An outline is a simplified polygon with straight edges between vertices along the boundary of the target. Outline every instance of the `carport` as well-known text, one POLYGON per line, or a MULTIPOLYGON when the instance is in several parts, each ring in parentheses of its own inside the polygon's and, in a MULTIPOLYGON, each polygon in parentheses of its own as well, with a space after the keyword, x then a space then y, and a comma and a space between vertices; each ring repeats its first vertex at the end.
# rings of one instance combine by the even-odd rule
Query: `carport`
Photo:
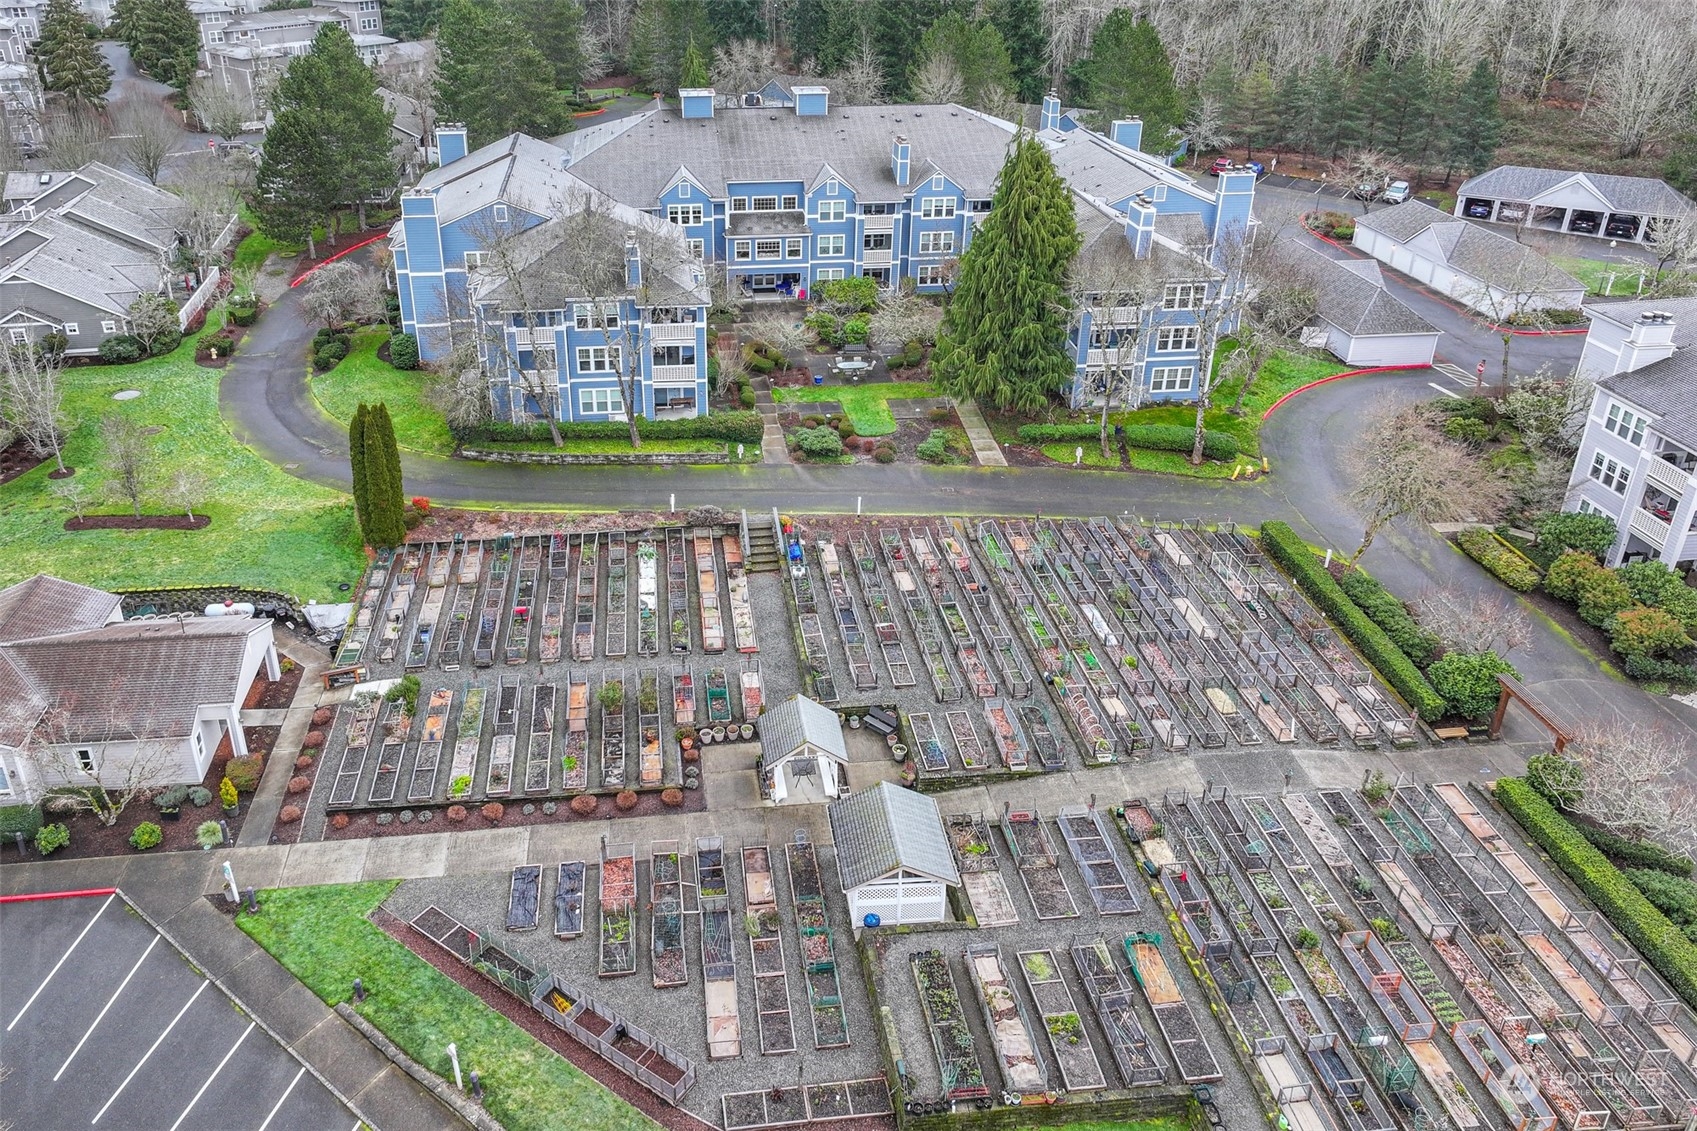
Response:
POLYGON ((1466 181, 1459 187, 1455 214, 1459 217, 1530 227, 1539 230, 1643 243, 1651 236, 1655 217, 1680 215, 1694 207, 1693 202, 1662 181, 1656 179, 1504 165, 1466 181))

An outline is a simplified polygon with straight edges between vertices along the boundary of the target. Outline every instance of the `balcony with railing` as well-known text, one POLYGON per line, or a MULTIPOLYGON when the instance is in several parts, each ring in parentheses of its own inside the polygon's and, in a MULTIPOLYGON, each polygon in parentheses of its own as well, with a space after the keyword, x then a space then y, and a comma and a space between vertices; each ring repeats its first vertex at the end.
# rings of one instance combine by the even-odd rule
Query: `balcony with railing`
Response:
POLYGON ((1628 528, 1641 538, 1659 548, 1665 545, 1671 531, 1670 522, 1642 506, 1632 510, 1628 528))
POLYGON ((650 337, 655 342, 673 343, 678 342, 691 343, 696 341, 698 325, 692 322, 656 323, 650 326, 650 337))
POLYGON ((875 215, 863 217, 863 230, 870 233, 885 232, 892 232, 894 225, 894 215, 875 215))
POLYGON ((1675 497, 1682 495, 1689 484, 1690 477, 1697 472, 1697 457, 1691 457, 1689 453, 1666 451, 1653 456, 1646 463, 1646 474, 1649 481, 1675 497))
POLYGON ((652 367, 652 380, 655 385, 694 385, 697 379, 697 367, 693 364, 679 364, 675 365, 657 364, 652 367))
POLYGON ((892 249, 884 248, 882 249, 867 249, 862 251, 862 263, 864 267, 889 267, 892 263, 892 249))

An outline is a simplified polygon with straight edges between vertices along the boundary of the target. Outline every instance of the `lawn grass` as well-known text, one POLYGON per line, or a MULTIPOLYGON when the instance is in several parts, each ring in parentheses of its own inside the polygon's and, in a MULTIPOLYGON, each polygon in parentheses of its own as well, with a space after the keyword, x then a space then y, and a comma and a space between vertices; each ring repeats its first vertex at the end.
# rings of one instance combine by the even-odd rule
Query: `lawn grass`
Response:
POLYGON ((485 1103, 491 1115, 512 1131, 539 1131, 562 1127, 594 1127, 600 1131, 651 1130, 656 1124, 383 932, 366 917, 394 890, 398 880, 274 890, 263 893, 259 914, 237 916, 237 925, 327 1004, 349 1001, 353 979, 361 978, 369 996, 354 1008, 419 1063, 447 1079, 453 1072, 444 1048, 454 1042, 462 1065, 476 1069, 488 1090, 485 1103))
POLYGON ((377 357, 377 350, 389 336, 387 327, 371 327, 356 333, 348 356, 331 371, 312 375, 311 387, 314 399, 325 413, 343 425, 351 421, 359 403, 386 403, 395 429, 397 444, 402 448, 432 455, 451 455, 456 445, 441 414, 424 400, 428 375, 424 370, 400 371, 377 357))
POLYGON ((106 589, 229 584, 278 591, 302 599, 331 599, 339 583, 356 581, 364 562, 348 496, 295 478, 233 438, 219 414, 218 388, 223 371, 195 365, 192 336, 172 354, 131 365, 71 367, 63 374, 63 408, 68 422, 64 462, 78 469, 73 481, 86 486, 95 513, 127 513, 128 503, 105 496, 110 483, 99 426, 102 416, 119 415, 162 430, 150 439, 152 458, 143 495, 143 513, 168 513, 161 495, 178 469, 202 476, 206 484, 194 509, 212 519, 204 530, 106 530, 71 533, 62 528, 72 509, 48 492, 51 460, 0 488, 0 582, 7 585, 41 571, 106 589), (112 394, 133 388, 143 394, 134 400, 113 401, 112 394))
POLYGON ((772 389, 774 400, 778 403, 801 404, 827 402, 840 403, 858 435, 872 437, 893 434, 898 428, 888 405, 889 400, 934 398, 939 395, 929 382, 877 382, 868 384, 806 386, 772 389))
POLYGON ((1083 451, 1082 466, 1096 468, 1120 468, 1121 462, 1117 448, 1110 441, 1110 454, 1106 459, 1102 456, 1099 442, 1094 440, 1070 442, 1057 442, 1043 445, 1040 449, 1046 458, 1069 467, 1074 463, 1075 450, 1082 447, 1083 451))
MULTIPOLYGON (((1606 297, 1629 297, 1638 294, 1641 274, 1632 264, 1565 255, 1551 254, 1546 257, 1561 270, 1575 277, 1585 284, 1588 294, 1606 297)), ((1652 264, 1643 266, 1653 273, 1652 264)))
MULTIPOLYGON (((633 449, 626 439, 567 439, 558 448, 549 440, 513 442, 484 442, 473 445, 479 451, 555 453, 579 455, 626 455, 634 453, 667 454, 729 453, 731 463, 737 462, 734 447, 724 441, 708 439, 645 439, 639 449, 633 449)), ((760 445, 746 445, 742 462, 759 462, 761 455, 760 445)))
MULTIPOLYGON (((1242 379, 1232 378, 1221 383, 1212 396, 1212 407, 1205 412, 1205 428, 1232 435, 1244 456, 1260 456, 1259 435, 1263 413, 1283 395, 1305 384, 1345 371, 1347 367, 1329 358, 1303 354, 1277 353, 1267 361, 1245 397, 1241 415, 1234 415, 1229 411, 1237 395, 1242 379)), ((1174 424, 1193 429, 1195 421, 1195 406, 1179 404, 1161 404, 1109 415, 1115 424, 1174 424)))
POLYGON ((1159 450, 1128 448, 1130 466, 1135 470, 1209 479, 1231 479, 1235 470, 1248 466, 1243 461, 1223 462, 1204 461, 1201 465, 1191 465, 1188 453, 1159 450))

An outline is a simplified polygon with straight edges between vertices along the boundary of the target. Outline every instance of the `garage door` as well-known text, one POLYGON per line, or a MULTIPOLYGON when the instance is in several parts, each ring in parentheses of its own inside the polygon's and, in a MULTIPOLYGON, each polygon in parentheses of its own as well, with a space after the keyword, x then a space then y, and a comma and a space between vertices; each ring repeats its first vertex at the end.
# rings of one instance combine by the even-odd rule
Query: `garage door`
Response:
POLYGON ((1402 246, 1395 246, 1392 251, 1390 263, 1393 268, 1406 273, 1410 272, 1415 258, 1412 252, 1402 246))
POLYGON ((1432 359, 1431 338, 1399 336, 1355 338, 1350 363, 1360 367, 1407 365, 1429 365, 1432 359))

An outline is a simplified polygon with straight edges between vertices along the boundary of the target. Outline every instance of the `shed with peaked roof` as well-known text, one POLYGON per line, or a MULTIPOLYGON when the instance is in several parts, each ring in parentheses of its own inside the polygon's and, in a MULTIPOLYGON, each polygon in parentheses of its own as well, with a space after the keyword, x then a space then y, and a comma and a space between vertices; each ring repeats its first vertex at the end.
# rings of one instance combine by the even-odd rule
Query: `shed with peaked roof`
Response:
POLYGON ((1289 240, 1282 251, 1293 268, 1313 276, 1318 326, 1304 332, 1304 343, 1322 345, 1347 364, 1358 367, 1431 365, 1440 331, 1387 290, 1378 263, 1370 259, 1333 259, 1318 249, 1289 240))
POLYGON ((761 751, 758 767, 763 795, 775 803, 828 801, 839 796, 847 784, 847 755, 841 722, 835 712, 806 697, 797 695, 762 714, 759 720, 761 751))
POLYGON ((929 797, 884 781, 860 793, 837 800, 827 808, 840 882, 849 902, 851 919, 856 926, 864 926, 867 914, 877 915, 883 925, 934 923, 948 919, 947 888, 961 885, 937 803, 929 797))

